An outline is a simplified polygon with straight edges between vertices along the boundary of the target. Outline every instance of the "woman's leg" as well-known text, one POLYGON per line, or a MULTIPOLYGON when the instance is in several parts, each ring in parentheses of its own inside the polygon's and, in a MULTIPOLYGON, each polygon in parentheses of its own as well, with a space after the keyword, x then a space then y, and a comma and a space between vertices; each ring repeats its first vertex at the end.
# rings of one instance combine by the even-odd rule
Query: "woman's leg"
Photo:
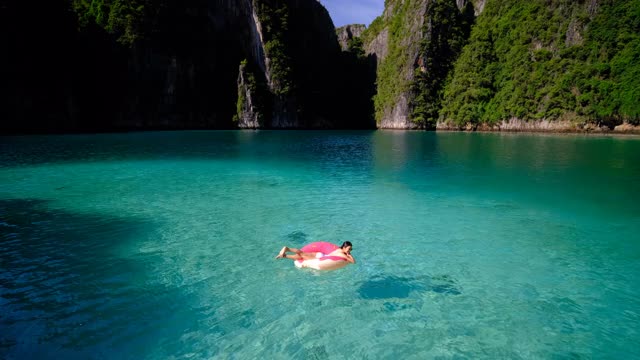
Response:
MULTIPOLYGON (((288 255, 285 254, 288 252, 292 252, 291 249, 286 246, 284 246, 280 251, 276 258, 284 258, 288 255)), ((296 250, 298 249, 293 249, 296 250)))
POLYGON ((284 246, 276 257, 277 258, 285 258, 295 260, 301 260, 312 259, 316 258, 316 254, 315 252, 311 252, 307 253, 295 248, 291 248, 284 246), (287 255, 287 251, 293 253, 293 255, 287 255))

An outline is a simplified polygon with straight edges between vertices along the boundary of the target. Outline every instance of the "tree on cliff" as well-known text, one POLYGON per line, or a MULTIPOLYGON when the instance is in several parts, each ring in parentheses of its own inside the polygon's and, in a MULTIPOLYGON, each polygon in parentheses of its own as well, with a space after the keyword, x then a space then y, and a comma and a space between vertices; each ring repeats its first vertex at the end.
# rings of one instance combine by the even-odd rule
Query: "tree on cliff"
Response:
POLYGON ((100 26, 109 32, 118 36, 118 41, 124 44, 131 44, 143 36, 143 24, 148 17, 149 13, 145 13, 145 5, 148 10, 160 4, 153 4, 159 0, 115 0, 111 1, 99 0, 72 0, 72 4, 74 11, 78 14, 80 26, 86 26, 90 23, 94 23, 100 26))
POLYGON ((455 61, 467 41, 474 19, 473 7, 472 3, 467 3, 462 12, 457 7, 454 1, 448 0, 434 0, 428 4, 423 31, 425 35, 420 45, 420 59, 411 88, 415 95, 411 105, 411 120, 422 128, 432 129, 436 126, 443 95, 443 88, 455 61))
POLYGON ((590 121, 612 125, 625 121, 640 123, 640 0, 603 0, 595 2, 577 2, 538 0, 489 1, 472 32, 470 41, 455 66, 452 78, 445 90, 441 119, 460 125, 479 122, 493 123, 514 118, 525 120, 560 119, 579 121, 590 121))

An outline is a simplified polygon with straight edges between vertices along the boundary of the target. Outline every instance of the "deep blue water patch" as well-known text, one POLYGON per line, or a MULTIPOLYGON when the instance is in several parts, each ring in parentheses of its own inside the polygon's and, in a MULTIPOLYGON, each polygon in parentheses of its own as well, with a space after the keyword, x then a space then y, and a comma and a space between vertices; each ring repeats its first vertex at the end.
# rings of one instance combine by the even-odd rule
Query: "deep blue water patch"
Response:
POLYGON ((378 276, 364 282, 359 286, 358 291, 361 298, 366 299, 383 299, 404 298, 408 298, 412 291, 421 290, 420 284, 411 279, 402 277, 390 276, 378 276))
POLYGON ((290 233, 286 236, 286 240, 287 244, 286 246, 293 246, 293 245, 301 247, 308 243, 308 236, 307 234, 303 232, 298 230, 290 233))
POLYGON ((424 277, 404 277, 390 275, 392 276, 376 276, 368 280, 361 283, 357 291, 360 297, 364 299, 402 299, 411 297, 414 292, 434 292, 439 294, 452 295, 458 295, 462 293, 456 285, 455 281, 448 276, 424 277))
MULTIPOLYGON (((159 260, 147 255, 144 259, 117 257, 113 251, 121 242, 132 242, 131 237, 138 237, 153 231, 155 224, 147 220, 70 212, 52 207, 51 202, 35 199, 0 199, 0 307, 0 358, 73 358, 133 356, 146 354, 148 350, 143 344, 155 343, 159 339, 178 339, 181 334, 202 327, 197 323, 201 316, 197 310, 181 306, 189 301, 182 289, 166 287, 146 275, 159 260), (137 286, 138 281, 145 283, 144 287, 137 286)), ((212 333, 223 332, 218 324, 207 330, 212 333)), ((172 346, 170 341, 163 346, 172 346)), ((179 349, 174 354, 187 350, 179 349)))

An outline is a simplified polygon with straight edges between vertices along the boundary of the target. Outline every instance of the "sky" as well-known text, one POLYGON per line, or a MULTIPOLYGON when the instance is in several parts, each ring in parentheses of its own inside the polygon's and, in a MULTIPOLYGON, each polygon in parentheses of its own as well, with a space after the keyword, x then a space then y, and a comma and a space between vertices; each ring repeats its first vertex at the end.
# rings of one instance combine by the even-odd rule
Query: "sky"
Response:
POLYGON ((330 14, 335 26, 338 27, 349 24, 364 24, 368 26, 375 18, 381 15, 384 9, 384 0, 318 0, 323 4, 330 14))

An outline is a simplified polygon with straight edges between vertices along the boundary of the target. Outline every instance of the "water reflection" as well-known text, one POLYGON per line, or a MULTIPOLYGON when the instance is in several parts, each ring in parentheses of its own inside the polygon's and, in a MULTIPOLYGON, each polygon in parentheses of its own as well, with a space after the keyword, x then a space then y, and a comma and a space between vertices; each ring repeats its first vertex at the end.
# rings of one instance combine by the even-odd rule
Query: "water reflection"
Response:
POLYGON ((438 153, 444 161, 438 173, 455 189, 471 189, 475 193, 487 193, 493 197, 501 193, 507 198, 530 196, 526 200, 538 203, 543 202, 552 207, 571 206, 581 211, 591 207, 593 211, 601 212, 604 207, 618 208, 622 202, 629 208, 638 208, 633 189, 619 191, 627 186, 628 179, 636 177, 640 172, 640 140, 611 137, 591 137, 571 135, 516 134, 485 134, 445 133, 438 135, 438 153), (571 200, 560 204, 555 202, 561 198, 571 200))
POLYGON ((382 131, 378 131, 373 138, 373 151, 375 159, 375 168, 380 176, 386 176, 401 173, 417 166, 423 167, 431 165, 438 161, 438 137, 435 133, 429 132, 382 131))

